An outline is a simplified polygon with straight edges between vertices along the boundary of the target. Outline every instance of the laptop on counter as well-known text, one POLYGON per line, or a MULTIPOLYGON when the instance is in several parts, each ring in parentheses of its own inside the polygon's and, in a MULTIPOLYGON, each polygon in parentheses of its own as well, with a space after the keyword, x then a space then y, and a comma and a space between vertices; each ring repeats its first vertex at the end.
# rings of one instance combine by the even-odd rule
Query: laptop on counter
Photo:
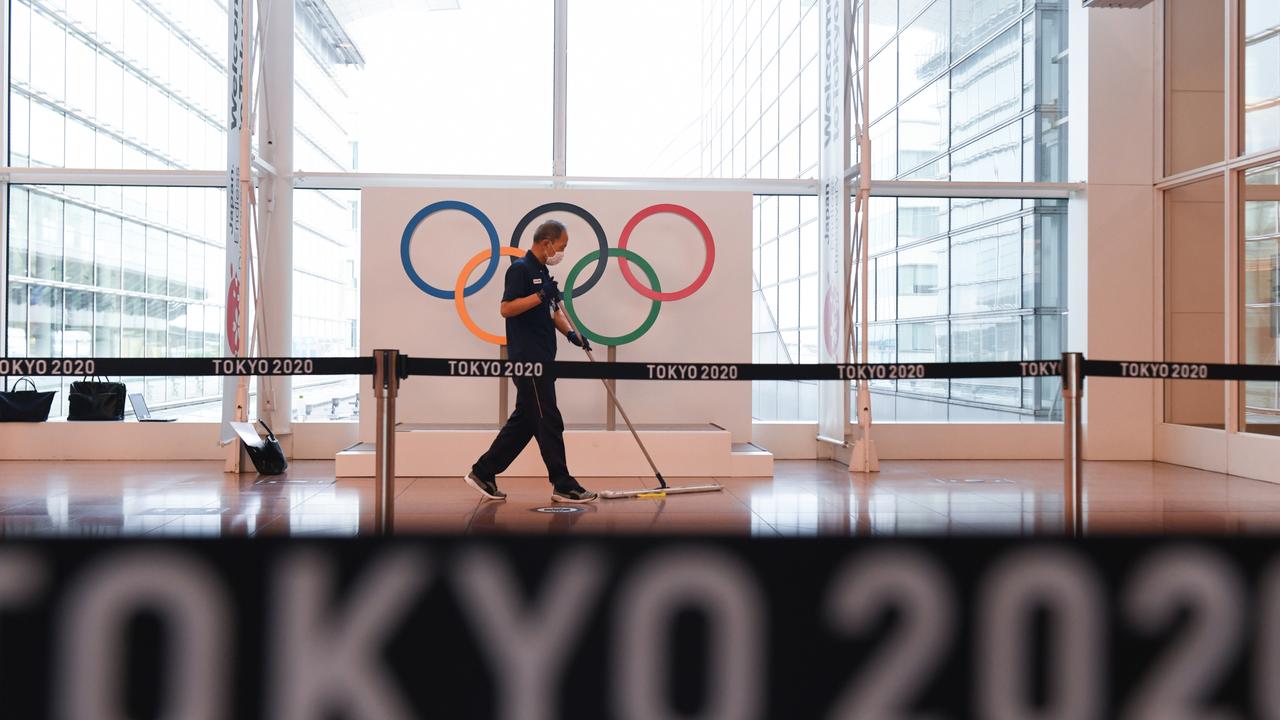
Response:
POLYGON ((138 393, 128 395, 128 397, 134 411, 136 420, 140 422, 174 422, 177 418, 160 418, 152 417, 149 409, 142 394, 138 393))

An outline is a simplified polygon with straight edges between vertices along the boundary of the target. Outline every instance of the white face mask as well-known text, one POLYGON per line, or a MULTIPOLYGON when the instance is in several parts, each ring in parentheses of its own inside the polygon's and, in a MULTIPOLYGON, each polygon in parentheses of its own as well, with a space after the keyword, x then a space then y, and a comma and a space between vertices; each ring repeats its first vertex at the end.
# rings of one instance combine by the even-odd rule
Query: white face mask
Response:
POLYGON ((562 261, 564 257, 564 252, 565 251, 561 250, 550 256, 546 260, 546 265, 551 266, 556 265, 562 261))

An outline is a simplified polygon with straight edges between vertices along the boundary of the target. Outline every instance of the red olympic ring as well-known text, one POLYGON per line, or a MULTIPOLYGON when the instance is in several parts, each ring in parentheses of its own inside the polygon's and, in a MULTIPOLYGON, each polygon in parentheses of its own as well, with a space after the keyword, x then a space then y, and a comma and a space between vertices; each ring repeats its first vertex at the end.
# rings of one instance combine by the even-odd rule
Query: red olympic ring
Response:
POLYGON ((629 285, 638 293, 648 299, 658 301, 673 301, 683 299, 693 294, 707 281, 713 269, 715 256, 715 246, 711 231, 701 217, 686 207, 675 204, 657 204, 644 209, 631 218, 623 230, 619 239, 618 248, 626 249, 631 233, 640 222, 652 215, 667 213, 678 215, 688 220, 698 229, 704 241, 706 256, 700 274, 691 284, 679 290, 668 292, 659 292, 644 286, 634 275, 625 257, 618 257, 621 272, 629 285))

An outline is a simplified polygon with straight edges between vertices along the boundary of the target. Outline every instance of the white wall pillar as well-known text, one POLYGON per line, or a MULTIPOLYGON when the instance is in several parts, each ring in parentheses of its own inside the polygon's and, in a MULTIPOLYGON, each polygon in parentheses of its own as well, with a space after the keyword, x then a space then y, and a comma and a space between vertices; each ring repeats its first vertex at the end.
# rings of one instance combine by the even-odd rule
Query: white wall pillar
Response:
MULTIPOLYGON (((1072 2, 1071 53, 1073 90, 1085 83, 1086 103, 1079 92, 1072 94, 1072 146, 1076 155, 1087 154, 1072 164, 1073 170, 1083 167, 1088 183, 1088 204, 1074 208, 1071 214, 1069 347, 1097 359, 1157 360, 1156 262, 1156 149, 1152 137, 1158 137, 1156 39, 1158 30, 1154 4, 1141 10, 1082 9, 1072 2)), ((1085 393, 1084 444, 1086 459, 1153 459, 1156 383, 1108 378, 1090 378, 1085 393)))
MULTIPOLYGON (((4 3, 0 10, 0 165, 9 165, 9 119, 10 70, 8 41, 10 36, 10 3, 4 3)), ((8 250, 9 236, 8 232, 9 220, 9 182, 0 180, 0 357, 8 356, 10 352, 8 345, 8 250)))
MULTIPOLYGON (((1067 179, 1071 181, 1087 181, 1089 177, 1090 102, 1089 89, 1089 12, 1077 3, 1068 5, 1068 41, 1069 45, 1068 102, 1069 106, 1067 179)), ((1066 350, 1084 352, 1087 346, 1088 290, 1087 276, 1075 269, 1088 266, 1088 191, 1070 198, 1068 206, 1067 283, 1067 300, 1068 304, 1066 350)), ((1086 388, 1086 402, 1089 394, 1086 388)))
MULTIPOLYGON (((258 262, 265 343, 261 348, 272 356, 292 355, 293 238, 293 194, 294 0, 269 0, 259 8, 270 16, 264 18, 265 37, 262 45, 260 63, 262 77, 257 122, 259 152, 263 160, 276 170, 275 176, 264 173, 258 196, 258 219, 262 234, 259 239, 258 262)), ((290 433, 292 383, 289 375, 259 379, 259 416, 264 418, 276 433, 290 433)))

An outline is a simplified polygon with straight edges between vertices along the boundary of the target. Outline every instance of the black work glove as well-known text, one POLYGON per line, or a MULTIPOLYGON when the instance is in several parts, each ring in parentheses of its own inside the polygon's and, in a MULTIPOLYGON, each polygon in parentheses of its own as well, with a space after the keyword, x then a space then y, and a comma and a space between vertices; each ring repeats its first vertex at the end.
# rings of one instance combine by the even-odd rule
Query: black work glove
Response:
POLYGON ((543 303, 548 304, 552 304, 559 303, 563 297, 556 280, 552 278, 546 278, 539 291, 543 303))
POLYGON ((581 336, 575 331, 570 331, 566 336, 570 343, 571 343, 586 350, 591 350, 592 348, 587 338, 581 336))

